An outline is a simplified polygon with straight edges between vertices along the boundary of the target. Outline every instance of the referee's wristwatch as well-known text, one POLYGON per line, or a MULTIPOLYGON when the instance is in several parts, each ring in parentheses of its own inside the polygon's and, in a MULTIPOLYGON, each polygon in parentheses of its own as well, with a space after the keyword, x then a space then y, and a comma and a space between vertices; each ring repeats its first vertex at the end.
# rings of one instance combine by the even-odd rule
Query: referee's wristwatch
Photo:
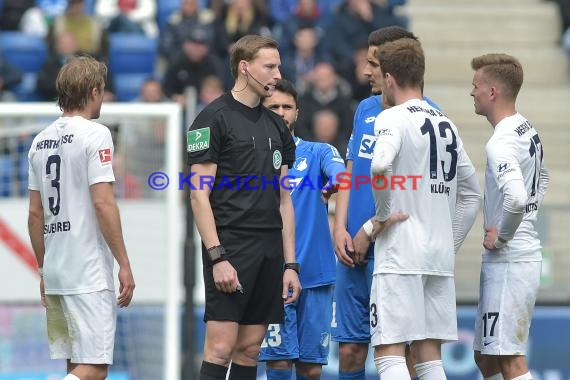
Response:
POLYGON ((292 262, 290 263, 285 263, 283 268, 284 270, 284 271, 288 269, 294 270, 299 276, 300 272, 300 264, 296 262, 292 262))
POLYGON ((208 249, 207 250, 210 261, 213 265, 218 263, 222 261, 227 261, 226 252, 223 246, 219 245, 208 249))

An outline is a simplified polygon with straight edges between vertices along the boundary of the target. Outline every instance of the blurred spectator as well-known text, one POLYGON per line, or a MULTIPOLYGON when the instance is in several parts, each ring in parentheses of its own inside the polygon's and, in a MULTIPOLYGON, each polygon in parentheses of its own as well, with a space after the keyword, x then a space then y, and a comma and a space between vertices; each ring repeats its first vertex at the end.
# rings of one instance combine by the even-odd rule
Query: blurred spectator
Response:
POLYGON ((22 79, 22 72, 15 67, 4 61, 0 55, 0 101, 5 102, 12 101, 16 100, 15 96, 9 91, 12 87, 21 83, 22 79))
MULTIPOLYGON (((232 2, 229 0, 210 0, 205 2, 209 5, 209 8, 213 10, 215 14, 215 17, 217 20, 222 19, 228 3, 232 2)), ((267 0, 252 0, 253 5, 256 9, 261 17, 266 21, 267 15, 267 0)))
POLYGON ((66 31, 72 33, 75 37, 77 42, 78 50, 96 56, 100 57, 104 56, 107 50, 107 46, 106 37, 104 29, 98 20, 84 12, 84 0, 68 0, 68 6, 64 14, 55 18, 48 38, 52 49, 55 45, 56 39, 58 35, 66 31))
MULTIPOLYGON (((119 171, 120 179, 117 180, 116 192, 117 196, 129 199, 152 196, 161 196, 161 191, 157 192, 145 185, 150 173, 164 169, 166 121, 165 117, 160 115, 151 116, 147 115, 139 115, 126 119, 116 126, 115 133, 115 158, 120 151, 119 166, 115 170, 119 171)), ((171 101, 163 95, 161 83, 155 78, 149 77, 141 86, 139 96, 132 101, 134 102, 153 103, 157 104, 171 101)))
POLYGON ((345 157, 347 145, 347 141, 339 134, 340 122, 336 113, 328 109, 324 109, 314 114, 312 122, 313 124, 313 129, 315 137, 315 141, 324 142, 328 143, 336 147, 343 158, 345 157))
POLYGON ((152 78, 147 78, 143 83, 140 90, 139 96, 134 99, 133 98, 133 102, 139 102, 154 103, 167 102, 171 101, 164 94, 161 82, 156 79, 152 78))
POLYGON ((49 30, 55 18, 64 14, 68 5, 68 0, 36 0, 36 6, 30 8, 24 13, 20 22, 20 29, 22 32, 44 38, 48 35, 49 30))
POLYGON ((24 13, 29 9, 35 6, 35 0, 3 0, 3 4, 0 2, 2 8, 0 11, 0 30, 11 31, 16 31, 20 29, 20 22, 24 13))
POLYGON ((339 74, 350 84, 353 100, 357 102, 371 95, 369 78, 364 75, 364 69, 367 63, 368 43, 356 48, 353 54, 352 60, 349 64, 339 68, 339 74))
POLYGON ((140 33, 150 37, 158 37, 158 27, 156 22, 157 6, 155 0, 97 0, 95 7, 95 14, 103 23, 108 33, 140 33))
POLYGON ((117 198, 130 199, 134 199, 141 198, 142 194, 142 188, 136 176, 131 173, 126 166, 126 164, 120 151, 115 150, 112 163, 113 169, 115 176, 114 191, 117 198))
POLYGON ((283 23, 291 17, 295 11, 296 6, 297 8, 297 3, 299 3, 303 0, 268 0, 269 14, 270 19, 275 25, 283 23))
POLYGON ((262 13, 254 4, 251 0, 234 0, 224 6, 221 17, 216 20, 216 40, 215 45, 218 51, 217 54, 224 58, 228 56, 229 50, 233 43, 242 37, 249 34, 270 35, 270 32, 262 13))
MULTIPOLYGON (((36 83, 36 89, 42 101, 54 101, 57 95, 55 85, 56 78, 63 65, 70 57, 84 53, 79 50, 76 36, 72 33, 68 31, 63 31, 55 37, 53 49, 48 56, 38 72, 36 83)), ((114 101, 114 84, 111 75, 108 75, 104 97, 104 101, 109 102, 114 101)), ((101 60, 102 58, 94 54, 94 57, 101 60)))
POLYGON ((37 7, 28 8, 22 16, 19 27, 20 31, 24 33, 36 36, 41 38, 45 38, 47 36, 49 28, 47 22, 47 18, 41 8, 37 7))
POLYGON ((397 25, 403 27, 407 27, 407 22, 405 18, 397 16, 393 13, 393 5, 396 1, 399 4, 404 2, 400 0, 378 0, 374 2, 370 0, 345 0, 337 10, 328 29, 327 40, 330 43, 329 48, 336 67, 341 67, 347 64, 352 59, 353 53, 355 47, 367 42, 368 35, 373 31, 379 28, 392 25, 397 25))
POLYGON ((44 63, 38 73, 36 87, 38 93, 43 101, 51 101, 55 100, 57 95, 55 83, 57 75, 64 63, 78 52, 77 40, 73 34, 67 31, 64 31, 55 37, 55 42, 54 51, 50 52, 44 63))
POLYGON ((561 44, 566 53, 570 56, 570 0, 555 0, 559 8, 560 21, 561 29, 561 44))
POLYGON ((296 85, 299 92, 303 92, 308 87, 315 64, 328 60, 328 58, 325 54, 320 43, 317 29, 309 25, 303 25, 295 32, 293 41, 294 45, 293 51, 286 54, 282 55, 282 75, 292 80, 296 85))
POLYGON ((324 37, 324 24, 321 17, 321 11, 317 3, 317 0, 299 0, 292 14, 285 20, 275 25, 273 29, 273 36, 279 43, 279 50, 282 56, 285 55, 290 55, 294 48, 293 42, 295 34, 300 27, 312 27, 316 28, 316 33, 319 40, 324 37))
POLYGON ((67 8, 68 4, 68 0, 36 0, 36 6, 41 10, 43 14, 46 18, 50 25, 55 18, 64 14, 67 8))
POLYGON ((199 113, 205 106, 206 106, 214 100, 221 96, 224 92, 224 88, 222 80, 216 76, 208 76, 203 79, 201 84, 199 94, 198 105, 197 109, 199 113))
POLYGON ((210 30, 208 33, 214 35, 214 14, 212 10, 208 9, 199 9, 199 4, 198 0, 182 0, 180 9, 173 13, 169 18, 164 30, 160 35, 159 52, 166 60, 173 60, 179 55, 182 48, 183 40, 184 35, 188 34, 190 29, 196 25, 202 25, 210 30))
POLYGON ((183 54, 168 64, 165 75, 163 85, 164 92, 168 97, 182 105, 185 104, 184 92, 187 87, 192 86, 196 88, 199 93, 200 89, 200 84, 205 77, 212 75, 223 77, 223 65, 218 58, 210 50, 211 39, 207 28, 202 25, 194 25, 184 37, 183 50, 183 54))
POLYGON ((348 141, 352 127, 353 116, 352 99, 350 91, 350 86, 344 81, 339 78, 332 65, 327 62, 321 62, 316 65, 311 76, 311 84, 305 92, 299 97, 299 117, 296 123, 296 134, 303 139, 314 141, 315 137, 312 122, 312 117, 319 111, 326 109, 333 111, 337 116, 339 120, 339 138, 348 141))

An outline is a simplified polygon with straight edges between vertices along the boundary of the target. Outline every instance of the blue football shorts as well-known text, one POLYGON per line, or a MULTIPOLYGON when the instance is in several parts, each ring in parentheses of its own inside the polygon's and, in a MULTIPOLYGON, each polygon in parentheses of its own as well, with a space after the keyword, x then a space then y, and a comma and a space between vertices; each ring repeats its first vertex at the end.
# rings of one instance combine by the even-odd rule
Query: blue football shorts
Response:
POLYGON ((313 363, 326 365, 328 362, 332 314, 332 300, 335 286, 331 284, 302 290, 300 297, 296 303, 285 305, 285 319, 283 324, 270 324, 260 350, 259 361, 283 360, 298 360, 305 363, 313 363))
POLYGON ((332 340, 341 343, 370 343, 370 315, 369 310, 371 285, 374 268, 374 260, 369 258, 367 264, 363 266, 357 266, 350 268, 339 262, 337 263, 336 282, 333 307, 332 340))

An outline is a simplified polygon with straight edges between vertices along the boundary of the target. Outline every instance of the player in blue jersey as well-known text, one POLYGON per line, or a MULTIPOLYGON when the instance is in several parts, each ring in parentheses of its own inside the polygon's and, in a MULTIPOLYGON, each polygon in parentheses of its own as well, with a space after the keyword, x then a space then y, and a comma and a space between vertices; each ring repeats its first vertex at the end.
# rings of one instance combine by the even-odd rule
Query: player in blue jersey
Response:
POLYGON ((361 380, 365 378, 365 364, 370 341, 370 323, 369 306, 372 277, 374 266, 374 250, 370 240, 372 229, 362 228, 376 214, 371 184, 353 181, 357 177, 370 178, 371 161, 375 146, 374 123, 377 116, 384 108, 381 93, 381 74, 376 53, 378 47, 385 43, 403 38, 418 39, 412 33, 400 27, 390 26, 373 31, 369 36, 369 44, 365 74, 369 79, 373 95, 361 101, 355 113, 353 129, 347 148, 347 172, 351 174, 352 184, 348 190, 341 186, 337 196, 334 235, 335 252, 338 258, 333 321, 332 326, 332 340, 339 342, 339 379, 361 380))
MULTIPOLYGON (((345 171, 344 162, 336 148, 326 143, 308 142, 294 136, 296 161, 293 167, 288 173, 291 186, 291 195, 295 212, 296 260, 302 267, 300 278, 303 290, 297 302, 285 305, 285 319, 283 324, 270 324, 261 348, 259 360, 266 362, 268 380, 291 379, 293 362, 295 363, 296 379, 320 379, 322 365, 327 364, 331 328, 333 291, 336 273, 336 266, 333 245, 329 227, 326 200, 337 183, 337 175, 345 171)), ((297 103, 297 92, 289 81, 281 80, 277 83, 273 95, 264 99, 263 104, 283 118, 293 135, 298 112, 297 103)))

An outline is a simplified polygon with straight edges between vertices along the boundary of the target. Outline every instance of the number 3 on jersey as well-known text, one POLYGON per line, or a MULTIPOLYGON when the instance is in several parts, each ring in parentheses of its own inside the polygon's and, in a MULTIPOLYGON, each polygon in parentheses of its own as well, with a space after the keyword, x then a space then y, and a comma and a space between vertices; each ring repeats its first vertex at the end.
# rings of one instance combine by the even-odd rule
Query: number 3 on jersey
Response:
POLYGON ((270 324, 268 327, 267 333, 263 340, 261 347, 261 348, 270 347, 275 347, 280 346, 282 341, 280 331, 280 327, 282 327, 278 324, 270 324))
POLYGON ((46 165, 46 176, 52 176, 51 182, 51 186, 56 189, 56 198, 52 196, 48 197, 49 208, 54 216, 58 215, 60 210, 60 177, 61 157, 58 155, 52 155, 48 157, 46 165))

